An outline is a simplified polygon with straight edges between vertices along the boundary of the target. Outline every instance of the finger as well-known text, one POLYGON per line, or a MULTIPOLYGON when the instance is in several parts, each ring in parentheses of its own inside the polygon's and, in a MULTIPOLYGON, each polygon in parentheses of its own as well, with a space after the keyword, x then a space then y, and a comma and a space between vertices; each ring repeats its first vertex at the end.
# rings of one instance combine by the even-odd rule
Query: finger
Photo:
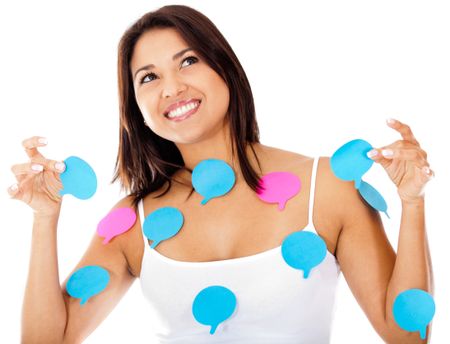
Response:
POLYGON ((393 119, 392 120, 393 122, 391 123, 387 120, 387 124, 392 128, 398 131, 401 135, 403 139, 412 143, 420 147, 419 143, 414 136, 410 127, 407 125, 397 120, 393 119))
POLYGON ((23 176, 29 174, 38 174, 45 170, 61 173, 65 170, 65 166, 64 162, 57 161, 43 158, 32 158, 31 162, 20 164, 16 164, 11 167, 11 170, 14 174, 18 180, 23 176))
POLYGON ((382 158, 390 159, 390 160, 394 159, 411 160, 421 160, 426 161, 426 156, 423 150, 414 148, 410 149, 406 148, 394 148, 391 146, 386 146, 388 147, 375 148, 368 152, 367 155, 370 159, 376 160, 382 158), (371 155, 376 152, 376 155, 371 155))
POLYGON ((11 198, 15 198, 15 197, 19 192, 19 184, 17 183, 15 183, 13 184, 7 188, 7 191, 10 197, 11 198))
POLYGON ((30 158, 37 157, 43 157, 41 153, 38 151, 36 147, 41 147, 46 145, 47 143, 47 139, 43 137, 37 136, 33 136, 22 141, 22 145, 24 148, 26 153, 30 158))
POLYGON ((44 166, 44 170, 53 171, 53 172, 62 173, 65 169, 66 167, 64 162, 63 161, 59 161, 43 158, 45 157, 33 157, 35 158, 31 158, 31 162, 34 163, 44 166))
POLYGON ((44 166, 41 164, 34 163, 32 162, 28 162, 30 163, 16 164, 11 166, 11 170, 15 176, 18 181, 27 175, 32 174, 38 174, 44 170, 44 166))

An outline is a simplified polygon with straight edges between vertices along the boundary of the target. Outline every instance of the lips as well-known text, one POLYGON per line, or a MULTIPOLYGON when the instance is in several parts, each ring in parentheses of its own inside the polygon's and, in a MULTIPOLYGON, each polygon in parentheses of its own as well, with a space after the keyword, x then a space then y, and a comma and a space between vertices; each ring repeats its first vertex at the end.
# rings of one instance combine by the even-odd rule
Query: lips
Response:
POLYGON ((163 114, 167 117, 168 113, 176 109, 181 106, 194 102, 200 102, 200 99, 199 99, 189 98, 191 99, 183 100, 179 101, 172 104, 165 110, 163 114))

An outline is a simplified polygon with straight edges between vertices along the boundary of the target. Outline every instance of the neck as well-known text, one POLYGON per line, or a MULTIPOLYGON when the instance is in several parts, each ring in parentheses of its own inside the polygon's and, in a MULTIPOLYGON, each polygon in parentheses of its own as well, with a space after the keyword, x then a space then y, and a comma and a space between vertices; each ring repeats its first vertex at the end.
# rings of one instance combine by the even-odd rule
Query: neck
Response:
MULTIPOLYGON (((240 167, 236 151, 233 156, 231 147, 232 147, 231 137, 229 134, 229 130, 221 130, 214 135, 206 139, 193 143, 186 144, 182 143, 176 143, 177 148, 179 149, 186 167, 193 170, 198 163, 206 159, 219 159, 224 161, 231 166, 235 173, 236 180, 236 184, 239 184, 245 181, 240 167)), ((245 148, 246 153, 252 167, 256 170, 258 170, 258 165, 251 148, 252 145, 257 155, 260 150, 261 144, 259 143, 248 144, 245 148)), ((176 180, 189 185, 191 184, 191 174, 187 171, 181 170, 176 173, 176 180)))

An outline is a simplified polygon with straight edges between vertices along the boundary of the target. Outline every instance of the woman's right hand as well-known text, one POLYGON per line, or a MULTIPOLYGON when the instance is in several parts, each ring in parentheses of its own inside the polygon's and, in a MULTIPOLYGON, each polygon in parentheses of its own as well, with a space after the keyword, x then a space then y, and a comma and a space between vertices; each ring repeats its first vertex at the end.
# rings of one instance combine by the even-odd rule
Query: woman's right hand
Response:
POLYGON ((63 187, 59 174, 65 170, 65 163, 47 159, 38 151, 37 147, 41 147, 46 145, 46 141, 43 137, 34 136, 23 141, 22 144, 30 160, 29 162, 12 165, 11 169, 19 183, 14 184, 8 188, 8 192, 12 199, 17 199, 23 201, 33 209, 35 215, 50 216, 58 215, 61 207, 62 197, 59 192, 63 187))

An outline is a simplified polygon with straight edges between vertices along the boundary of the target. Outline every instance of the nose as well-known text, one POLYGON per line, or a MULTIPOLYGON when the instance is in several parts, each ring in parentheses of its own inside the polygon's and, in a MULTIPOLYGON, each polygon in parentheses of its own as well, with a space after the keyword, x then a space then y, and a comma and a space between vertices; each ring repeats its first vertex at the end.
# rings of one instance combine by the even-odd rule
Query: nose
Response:
POLYGON ((163 86, 163 98, 166 98, 176 96, 181 93, 185 91, 187 86, 182 82, 181 82, 175 77, 168 77, 170 78, 166 78, 166 79, 163 86))

